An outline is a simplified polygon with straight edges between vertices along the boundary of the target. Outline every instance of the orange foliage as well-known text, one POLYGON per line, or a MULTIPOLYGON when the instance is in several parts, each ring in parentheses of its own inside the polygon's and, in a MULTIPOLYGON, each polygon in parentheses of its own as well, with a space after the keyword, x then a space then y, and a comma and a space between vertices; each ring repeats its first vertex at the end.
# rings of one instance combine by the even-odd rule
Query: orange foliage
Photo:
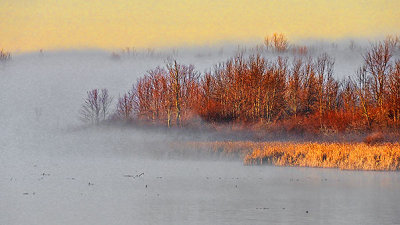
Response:
MULTIPOLYGON (((287 132, 320 134, 355 131, 367 132, 378 130, 395 130, 400 128, 400 61, 392 61, 392 49, 398 45, 394 38, 373 45, 365 55, 364 63, 354 76, 341 81, 335 79, 333 73, 334 59, 325 53, 315 58, 297 59, 290 63, 289 58, 280 57, 270 60, 258 54, 246 57, 240 54, 214 66, 212 70, 202 75, 191 65, 183 65, 171 60, 164 69, 159 67, 150 71, 137 81, 130 92, 120 98, 117 111, 119 118, 134 119, 155 124, 180 127, 189 125, 199 117, 204 121, 213 123, 262 124, 259 129, 272 130, 279 128, 287 132)), ((279 50, 288 46, 284 35, 275 34, 265 41, 279 50)), ((305 47, 297 47, 300 52, 306 51, 305 47)))

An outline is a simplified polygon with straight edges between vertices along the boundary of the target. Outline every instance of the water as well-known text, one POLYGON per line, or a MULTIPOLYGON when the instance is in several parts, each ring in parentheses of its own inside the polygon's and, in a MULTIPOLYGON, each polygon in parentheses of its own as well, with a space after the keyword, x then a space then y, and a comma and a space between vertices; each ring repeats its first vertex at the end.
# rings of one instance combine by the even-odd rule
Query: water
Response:
POLYGON ((0 186, 0 224, 41 224, 219 224, 391 224, 400 223, 399 193, 400 187, 400 175, 396 172, 378 172, 344 171, 333 169, 299 168, 264 166, 243 166, 241 162, 176 160, 161 160, 122 158, 106 158, 82 159, 69 157, 60 159, 54 158, 27 160, 23 164, 2 168, 0 186))

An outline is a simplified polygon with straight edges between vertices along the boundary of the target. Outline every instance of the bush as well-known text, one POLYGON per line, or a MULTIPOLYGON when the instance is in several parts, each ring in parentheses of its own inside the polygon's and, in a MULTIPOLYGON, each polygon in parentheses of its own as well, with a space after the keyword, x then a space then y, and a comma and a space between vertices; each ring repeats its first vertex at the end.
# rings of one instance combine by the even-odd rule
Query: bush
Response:
POLYGON ((364 139, 364 143, 368 144, 369 145, 373 145, 384 142, 384 135, 380 132, 375 132, 369 135, 364 139))

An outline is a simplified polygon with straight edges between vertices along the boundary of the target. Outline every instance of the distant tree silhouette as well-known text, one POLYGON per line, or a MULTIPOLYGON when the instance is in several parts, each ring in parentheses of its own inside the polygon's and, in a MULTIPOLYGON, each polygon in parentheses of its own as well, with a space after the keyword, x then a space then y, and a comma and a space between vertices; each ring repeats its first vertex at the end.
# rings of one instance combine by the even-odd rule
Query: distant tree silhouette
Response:
POLYGON ((278 52, 283 52, 287 50, 289 46, 288 40, 287 40, 286 36, 282 33, 274 33, 270 36, 265 37, 264 42, 265 46, 269 49, 269 48, 273 49, 278 52))
POLYGON ((112 99, 109 95, 107 89, 102 89, 101 91, 98 89, 94 89, 92 90, 87 92, 87 96, 84 101, 84 103, 81 108, 80 115, 81 113, 81 119, 85 122, 90 123, 97 124, 101 121, 106 119, 109 113, 109 107, 112 101, 112 99))
POLYGON ((135 86, 133 86, 131 90, 119 97, 118 100, 116 107, 116 117, 125 121, 128 121, 134 118, 137 111, 138 104, 137 95, 137 91, 135 86))
POLYGON ((4 62, 10 60, 11 58, 11 53, 6 51, 2 49, 0 51, 0 62, 4 62))

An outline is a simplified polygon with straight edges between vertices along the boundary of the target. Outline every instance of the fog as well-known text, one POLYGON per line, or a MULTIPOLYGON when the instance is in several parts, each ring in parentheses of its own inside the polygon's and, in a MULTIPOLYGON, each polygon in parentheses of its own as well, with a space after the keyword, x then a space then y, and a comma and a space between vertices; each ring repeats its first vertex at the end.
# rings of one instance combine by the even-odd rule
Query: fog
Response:
MULTIPOLYGON (((164 132, 158 132, 150 134, 132 127, 127 130, 116 127, 106 127, 98 128, 88 127, 79 120, 79 112, 87 91, 96 88, 107 88, 114 99, 111 109, 115 108, 117 98, 130 89, 138 77, 142 76, 145 72, 158 66, 164 66, 168 59, 175 58, 179 63, 195 65, 196 69, 201 72, 210 70, 214 65, 227 59, 239 52, 250 54, 258 52, 255 46, 246 46, 224 45, 175 49, 147 50, 128 52, 115 51, 120 58, 114 59, 111 52, 95 50, 44 51, 13 55, 12 60, 0 64, 0 94, 1 98, 0 123, 2 127, 0 142, 5 154, 21 153, 21 157, 30 158, 42 153, 46 156, 57 153, 76 155, 99 153, 114 155, 115 151, 133 152, 137 148, 127 146, 137 145, 143 142, 149 142, 175 138, 164 132)), ((362 61, 362 49, 350 50, 347 43, 336 46, 321 42, 320 44, 310 47, 310 54, 317 55, 326 52, 335 58, 335 76, 342 78, 352 75, 362 61)), ((277 57, 273 52, 262 52, 268 59, 277 57)), ((295 58, 290 53, 283 56, 295 58)), ((180 139, 190 135, 183 136, 179 134, 180 139)))
MULTIPOLYGON (((201 157, 194 152, 186 157, 178 157, 169 147, 168 142, 179 140, 208 140, 213 135, 208 133, 185 134, 163 130, 143 129, 127 126, 102 126, 94 127, 83 124, 79 119, 79 111, 87 90, 95 88, 107 88, 115 100, 133 85, 136 79, 150 69, 164 65, 167 59, 172 57, 181 63, 194 65, 201 73, 240 51, 250 53, 256 51, 251 47, 219 46, 210 47, 138 52, 128 54, 117 51, 118 57, 111 57, 111 52, 96 50, 46 51, 13 55, 13 59, 0 65, 0 224, 10 225, 19 224, 200 224, 288 224, 377 224, 400 223, 400 210, 397 206, 399 200, 400 177, 397 173, 345 171, 326 169, 298 168, 283 168, 268 166, 244 166, 239 159, 231 161, 212 157, 201 157)), ((326 52, 335 58, 335 75, 342 78, 353 74, 362 61, 362 49, 350 50, 346 43, 336 47, 326 44, 312 48, 311 55, 326 52)), ((276 57, 268 52, 263 54, 276 57)))

